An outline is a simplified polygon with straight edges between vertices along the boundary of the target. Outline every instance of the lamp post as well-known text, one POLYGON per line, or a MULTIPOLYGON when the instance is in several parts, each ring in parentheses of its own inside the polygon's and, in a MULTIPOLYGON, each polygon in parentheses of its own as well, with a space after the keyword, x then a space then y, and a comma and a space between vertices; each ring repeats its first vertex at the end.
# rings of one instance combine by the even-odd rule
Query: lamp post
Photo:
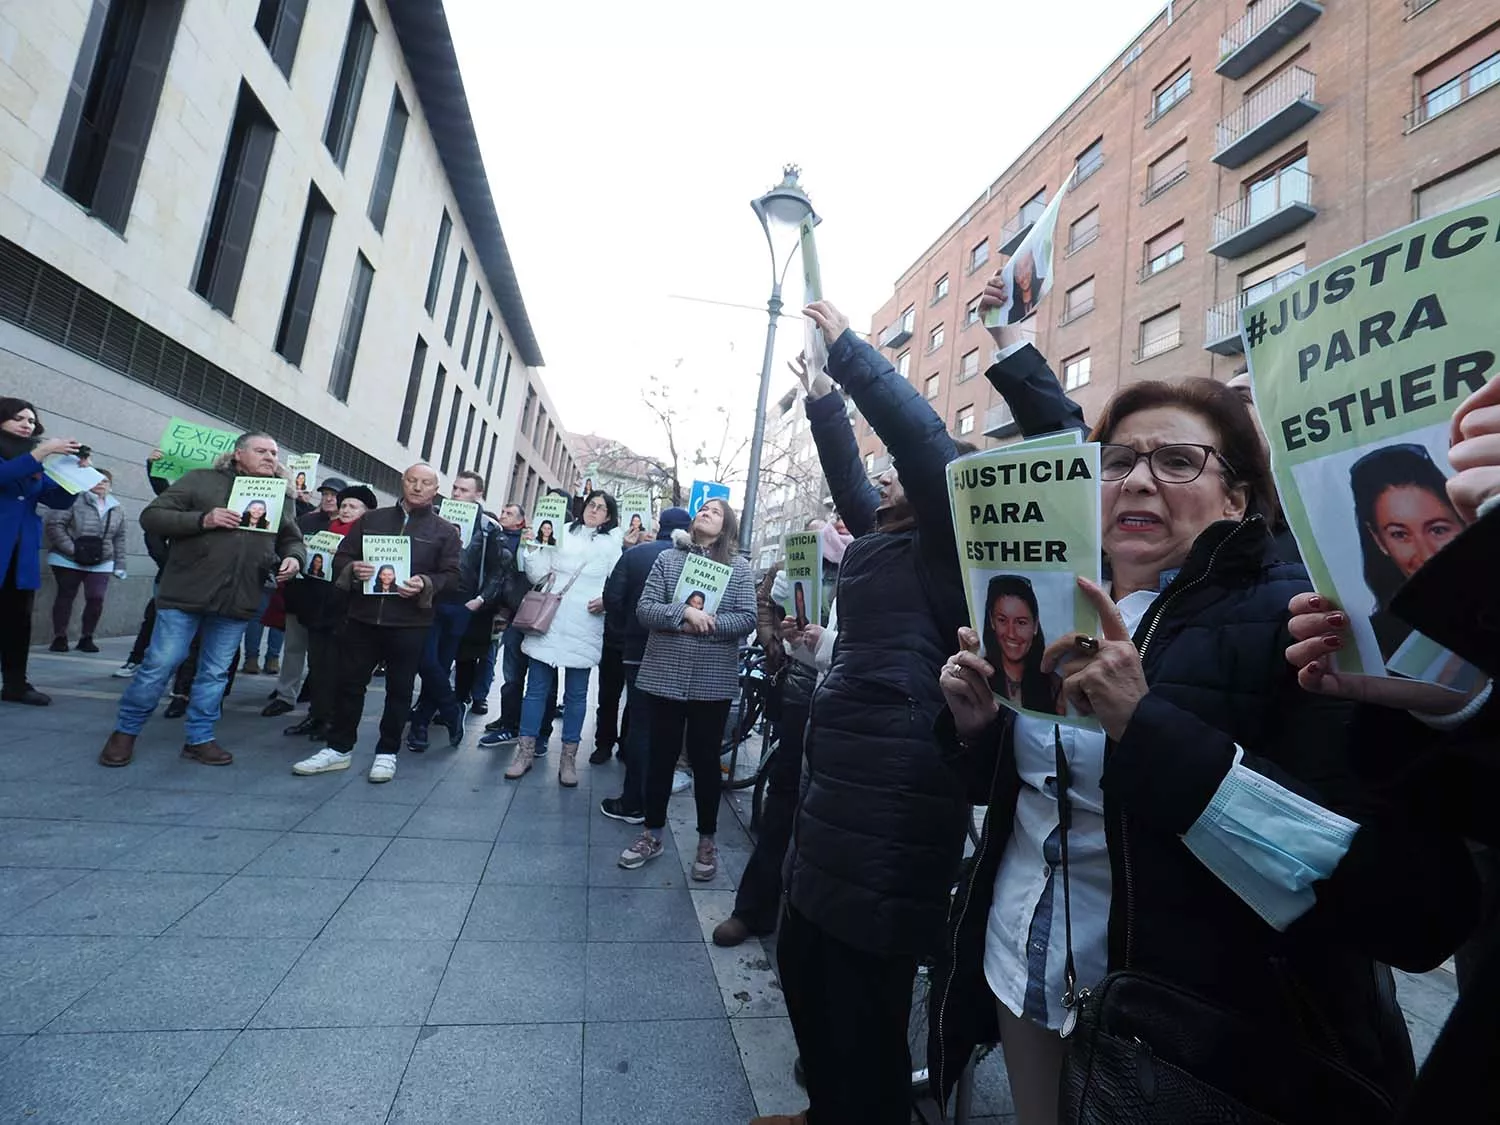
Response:
POLYGON ((800 170, 796 165, 786 165, 782 182, 750 203, 765 232, 772 259, 772 291, 767 305, 768 322, 751 447, 746 498, 741 529, 740 550, 748 559, 751 554, 768 397, 777 321, 782 309, 782 286, 787 268, 800 242, 800 224, 810 216, 815 224, 819 220, 798 181, 800 170))

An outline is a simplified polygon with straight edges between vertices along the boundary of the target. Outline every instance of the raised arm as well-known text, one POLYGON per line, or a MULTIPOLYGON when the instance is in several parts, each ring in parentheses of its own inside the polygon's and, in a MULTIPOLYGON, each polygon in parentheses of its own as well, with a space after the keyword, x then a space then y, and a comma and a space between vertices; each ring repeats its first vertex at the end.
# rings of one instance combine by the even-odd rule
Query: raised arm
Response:
POLYGON ((1086 438, 1089 428, 1081 407, 1063 392, 1062 385, 1033 344, 1026 342, 1003 354, 985 373, 988 380, 1004 399, 1024 437, 1029 438, 1071 429, 1080 431, 1086 438))
POLYGON ((836 391, 830 390, 818 398, 807 398, 806 409, 821 465, 837 510, 853 535, 860 536, 875 529, 875 514, 879 500, 878 492, 871 484, 860 457, 853 429, 845 409, 845 399, 836 391))

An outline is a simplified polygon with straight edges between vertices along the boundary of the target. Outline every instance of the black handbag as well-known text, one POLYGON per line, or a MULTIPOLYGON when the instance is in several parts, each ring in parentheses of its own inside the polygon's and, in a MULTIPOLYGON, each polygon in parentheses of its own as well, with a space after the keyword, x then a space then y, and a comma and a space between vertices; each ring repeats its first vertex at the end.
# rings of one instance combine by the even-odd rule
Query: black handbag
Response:
POLYGON ((1066 940, 1064 1004, 1069 1013, 1062 1030, 1066 1041, 1059 1097, 1059 1125, 1276 1125, 1308 1121, 1314 1112, 1323 1125, 1369 1125, 1393 1119, 1393 1103, 1385 1093, 1353 1069, 1169 981, 1128 968, 1110 972, 1096 988, 1078 990, 1072 950, 1067 841, 1071 811, 1068 790, 1071 778, 1060 735, 1054 728, 1066 940))
POLYGON ((104 562, 104 542, 110 531, 110 521, 113 513, 112 509, 105 513, 104 529, 102 535, 81 535, 73 538, 73 562, 82 567, 92 567, 104 562))

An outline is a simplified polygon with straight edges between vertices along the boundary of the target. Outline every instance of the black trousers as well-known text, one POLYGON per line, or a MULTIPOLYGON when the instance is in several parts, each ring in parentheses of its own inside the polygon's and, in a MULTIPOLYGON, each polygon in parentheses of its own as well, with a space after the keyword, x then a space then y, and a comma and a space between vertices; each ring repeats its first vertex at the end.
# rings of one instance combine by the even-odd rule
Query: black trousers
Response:
POLYGON ((147 602, 141 624, 131 651, 128 657, 129 663, 140 664, 144 662, 146 652, 153 632, 156 616, 156 602, 154 597, 147 602))
POLYGON ((783 917, 777 944, 778 966, 788 1010, 805 1073, 809 1102, 808 1125, 909 1125, 911 1118, 911 1061, 907 1038, 912 989, 916 968, 915 958, 872 954, 838 941, 789 906, 783 917))
MULTIPOLYGON (((177 667, 171 692, 175 695, 186 697, 190 696, 197 669, 201 648, 199 636, 195 635, 190 647, 188 657, 177 667)), ((237 648, 228 668, 224 691, 226 697, 232 692, 236 673, 242 658, 241 649, 237 648)), ((152 616, 154 629, 154 609, 152 616)))
POLYGON ((309 717, 327 724, 331 721, 334 712, 339 672, 338 668, 340 631, 328 629, 308 629, 307 658, 308 673, 303 692, 309 699, 309 717))
POLYGON ((427 640, 427 628, 377 626, 351 619, 346 621, 338 642, 338 668, 328 742, 331 748, 346 753, 353 750, 362 716, 366 691, 378 664, 385 663, 385 698, 376 750, 377 755, 398 753, 412 705, 414 684, 427 640))
POLYGON ((0 673, 3 677, 4 691, 21 692, 27 684, 27 671, 32 629, 31 623, 35 590, 20 590, 16 584, 19 546, 13 550, 5 568, 4 578, 0 585, 0 673))
POLYGON ((801 776, 805 731, 810 709, 806 706, 785 705, 780 720, 780 742, 769 767, 758 837, 738 888, 733 913, 755 934, 768 934, 774 931, 781 906, 782 870, 794 823, 801 776))
POLYGON ((625 734, 620 725, 620 701, 626 685, 623 657, 623 649, 604 645, 598 669, 599 677, 595 740, 596 749, 610 750, 618 743, 623 745, 625 734))
POLYGON ((693 775, 699 834, 715 835, 722 787, 720 752, 731 701, 679 701, 652 695, 648 701, 651 714, 650 745, 646 782, 645 827, 655 830, 664 827, 668 802, 671 795, 673 770, 684 742, 693 775))

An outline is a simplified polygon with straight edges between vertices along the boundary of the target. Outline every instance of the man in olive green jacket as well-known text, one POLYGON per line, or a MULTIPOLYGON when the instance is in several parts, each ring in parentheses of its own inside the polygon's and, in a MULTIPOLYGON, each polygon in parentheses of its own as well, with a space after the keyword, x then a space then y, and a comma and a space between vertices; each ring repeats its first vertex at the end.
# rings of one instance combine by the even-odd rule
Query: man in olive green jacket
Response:
POLYGON ((186 739, 181 756, 208 765, 228 765, 233 757, 213 739, 228 671, 249 621, 258 613, 263 585, 270 573, 284 579, 297 575, 306 558, 290 492, 282 505, 278 526, 270 532, 244 527, 242 513, 227 506, 237 477, 277 477, 279 448, 269 435, 250 432, 239 437, 233 451, 209 469, 191 470, 150 503, 139 518, 144 531, 172 542, 156 593, 157 619, 146 658, 122 696, 115 728, 99 756, 102 766, 123 767, 132 761, 135 740, 156 707, 174 670, 187 656, 195 635, 200 636, 200 658, 186 714, 186 739))

